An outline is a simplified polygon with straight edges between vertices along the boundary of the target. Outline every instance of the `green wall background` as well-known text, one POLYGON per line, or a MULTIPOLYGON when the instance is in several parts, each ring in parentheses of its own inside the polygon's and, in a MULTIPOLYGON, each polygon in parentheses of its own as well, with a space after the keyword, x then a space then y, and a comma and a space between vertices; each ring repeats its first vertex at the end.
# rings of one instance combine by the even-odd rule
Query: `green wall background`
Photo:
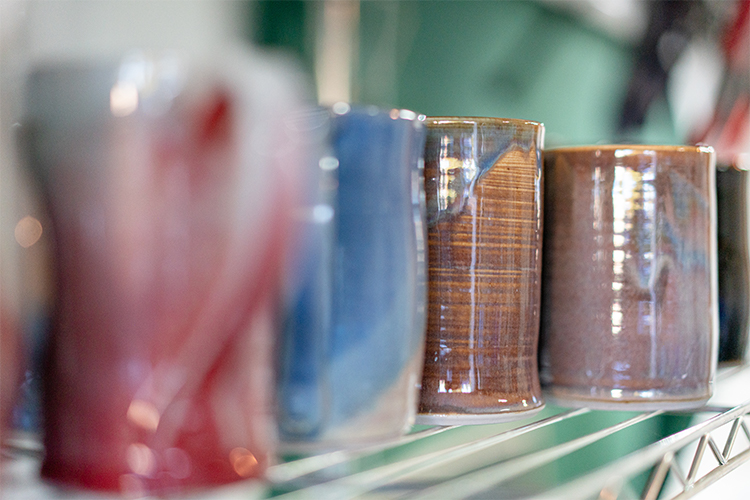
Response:
MULTIPOLYGON (((633 57, 631 49, 588 29, 571 19, 536 3, 511 1, 497 2, 486 1, 464 2, 439 1, 402 3, 399 10, 404 11, 399 33, 402 38, 410 37, 409 30, 416 31, 412 39, 398 45, 397 59, 399 63, 395 105, 413 109, 429 115, 462 115, 495 116, 535 120, 545 123, 548 144, 594 142, 613 138, 621 104, 626 90, 633 57)), ((378 2, 363 2, 361 11, 363 48, 371 47, 369 23, 378 22, 371 12, 382 8, 378 2)), ((361 99, 367 100, 372 92, 366 80, 362 85, 361 99)), ((367 51, 363 49, 363 61, 368 61, 367 51)))
MULTIPOLYGON (((430 0, 417 1, 363 0, 360 4, 359 47, 353 94, 357 102, 410 109, 428 115, 495 116, 542 121, 546 128, 546 147, 619 141, 616 128, 634 60, 635 47, 590 27, 561 9, 531 0, 482 0, 476 1, 430 0)), ((296 57, 306 71, 312 75, 316 30, 322 2, 298 0, 263 0, 255 4, 251 21, 255 41, 262 46, 284 49, 296 57)), ((678 143, 665 100, 655 102, 642 130, 628 136, 628 140, 650 143, 678 143)))

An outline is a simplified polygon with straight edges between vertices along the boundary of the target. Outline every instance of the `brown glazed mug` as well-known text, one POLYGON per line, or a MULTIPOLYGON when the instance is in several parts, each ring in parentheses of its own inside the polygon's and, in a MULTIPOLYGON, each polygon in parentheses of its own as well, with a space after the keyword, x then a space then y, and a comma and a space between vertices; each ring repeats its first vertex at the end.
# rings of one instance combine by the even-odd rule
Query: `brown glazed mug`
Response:
POLYGON ((568 406, 634 410, 698 408, 710 397, 718 344, 716 238, 715 155, 711 147, 609 145, 555 149, 545 152, 545 226, 541 353, 542 378, 552 401, 568 406))
POLYGON ((417 423, 435 425, 491 423, 530 416, 543 408, 537 365, 541 264, 542 222, 542 173, 543 125, 535 122, 496 118, 428 117, 426 121, 425 179, 428 231, 428 323, 425 363, 417 423))

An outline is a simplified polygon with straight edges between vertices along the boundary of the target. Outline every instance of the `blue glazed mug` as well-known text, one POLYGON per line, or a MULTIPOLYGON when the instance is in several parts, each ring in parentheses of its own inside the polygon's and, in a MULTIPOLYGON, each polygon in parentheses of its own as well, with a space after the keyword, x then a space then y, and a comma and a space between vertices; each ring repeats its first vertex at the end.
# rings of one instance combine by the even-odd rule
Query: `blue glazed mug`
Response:
POLYGON ((414 421, 421 373, 424 342, 426 287, 423 184, 422 177, 425 130, 419 116, 408 110, 383 111, 373 107, 354 109, 339 103, 332 111, 318 110, 304 120, 311 146, 318 149, 307 182, 320 187, 297 210, 298 251, 290 259, 283 340, 280 347, 277 386, 279 428, 282 445, 292 449, 300 447, 340 447, 378 440, 404 433, 414 421))

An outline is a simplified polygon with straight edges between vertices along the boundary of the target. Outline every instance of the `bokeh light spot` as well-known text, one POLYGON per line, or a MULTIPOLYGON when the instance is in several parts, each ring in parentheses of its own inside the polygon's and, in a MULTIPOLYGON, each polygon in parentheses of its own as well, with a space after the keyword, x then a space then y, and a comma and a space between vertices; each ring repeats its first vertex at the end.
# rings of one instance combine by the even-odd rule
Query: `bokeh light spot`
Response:
POLYGON ((126 458, 128 465, 133 473, 142 476, 150 477, 156 472, 156 458, 152 450, 144 444, 140 443, 135 443, 128 446, 126 453, 126 458))
POLYGON ((16 226, 14 232, 15 238, 19 245, 24 248, 28 248, 36 243, 42 237, 43 230, 41 222, 32 216, 26 216, 19 221, 16 226))
POLYGON ((248 477, 252 475, 258 463, 258 462, 254 455, 248 450, 244 448, 235 448, 230 452, 229 459, 236 473, 242 477, 248 477))
POLYGON ((147 401, 135 399, 131 403, 127 412, 127 419, 133 424, 139 427, 152 432, 156 430, 158 426, 160 418, 160 414, 154 405, 147 401))
POLYGON ((138 94, 138 90, 136 86, 130 83, 119 82, 110 90, 110 108, 113 115, 117 117, 122 117, 132 114, 138 107, 138 103, 139 99, 138 94))

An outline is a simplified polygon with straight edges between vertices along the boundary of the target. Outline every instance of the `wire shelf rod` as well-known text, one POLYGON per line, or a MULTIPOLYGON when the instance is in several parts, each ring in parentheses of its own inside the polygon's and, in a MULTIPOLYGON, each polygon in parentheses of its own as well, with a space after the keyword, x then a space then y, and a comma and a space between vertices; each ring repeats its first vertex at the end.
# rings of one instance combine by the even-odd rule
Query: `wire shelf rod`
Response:
POLYGON ((750 447, 731 459, 724 464, 715 468, 702 477, 689 488, 684 490, 676 495, 670 500, 684 500, 689 498, 706 488, 731 472, 746 462, 750 461, 750 447))
POLYGON ((741 422, 743 421, 743 417, 738 417, 733 423, 728 437, 724 448, 722 454, 727 460, 730 455, 736 440, 740 427, 741 422))
POLYGON ((662 459, 657 467, 654 469, 642 495, 642 500, 657 500, 663 484, 675 458, 674 453, 668 452, 662 459))
POLYGON ((376 468, 351 475, 280 496, 285 499, 302 498, 325 498, 329 500, 349 499, 357 497, 393 482, 407 475, 464 458, 474 453, 517 437, 589 412, 590 410, 583 408, 579 409, 568 410, 514 429, 504 431, 496 435, 479 439, 376 468))
POLYGON ((439 434, 454 428, 456 426, 443 426, 430 428, 409 434, 393 441, 360 448, 345 450, 338 450, 291 461, 269 467, 266 473, 266 478, 273 483, 281 483, 293 480, 329 467, 378 453, 388 449, 393 449, 432 436, 439 434))
MULTIPOLYGON (((579 498, 599 492, 603 486, 610 483, 615 478, 627 478, 652 467, 661 460, 666 453, 671 452, 675 453, 704 435, 727 424, 750 411, 750 400, 721 414, 717 415, 686 429, 665 438, 594 471, 581 478, 572 481, 535 497, 535 500, 567 498, 579 498)), ((707 437, 706 444, 710 447, 710 442, 707 437)), ((691 482, 689 473, 688 482, 691 482)), ((744 452, 738 455, 744 456, 744 452)))
POLYGON ((423 490, 417 494, 406 496, 412 500, 431 500, 435 498, 450 498, 455 499, 466 498, 485 491, 503 482, 550 463, 583 448, 617 432, 663 413, 656 411, 648 413, 642 413, 612 426, 552 447, 493 465, 423 490))

